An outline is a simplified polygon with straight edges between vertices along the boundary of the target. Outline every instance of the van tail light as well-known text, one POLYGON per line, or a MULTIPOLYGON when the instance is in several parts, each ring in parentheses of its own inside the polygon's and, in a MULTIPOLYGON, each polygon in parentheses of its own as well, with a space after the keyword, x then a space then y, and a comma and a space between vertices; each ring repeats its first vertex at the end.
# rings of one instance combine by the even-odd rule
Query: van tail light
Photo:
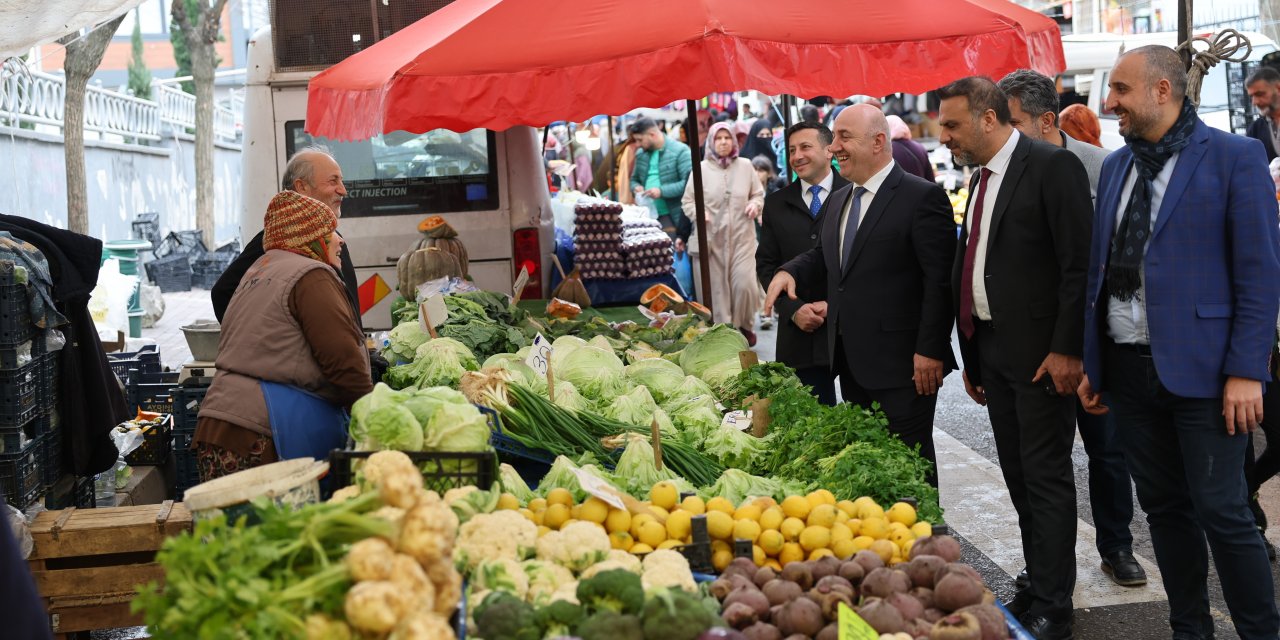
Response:
POLYGON ((522 299, 543 299, 542 276, 542 258, 539 237, 537 228, 522 228, 513 232, 513 281, 518 277, 522 268, 527 269, 529 276, 529 280, 522 294, 522 299))

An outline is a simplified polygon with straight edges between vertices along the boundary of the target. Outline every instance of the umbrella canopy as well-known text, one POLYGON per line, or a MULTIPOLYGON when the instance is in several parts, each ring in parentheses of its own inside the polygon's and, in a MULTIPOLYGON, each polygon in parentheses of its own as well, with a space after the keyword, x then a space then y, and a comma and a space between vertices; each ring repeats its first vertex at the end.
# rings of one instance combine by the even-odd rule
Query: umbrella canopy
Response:
MULTIPOLYGON (((983 8, 1001 13, 1017 21, 1023 31, 1027 41, 1030 58, 1024 66, 1051 77, 1065 70, 1066 64, 1060 30, 1056 22, 1044 15, 1022 6, 1003 0, 967 0, 972 4, 983 8)), ((992 75, 998 81, 1000 76, 992 75)))
POLYGON ((306 131, 337 140, 363 139, 392 130, 423 132, 439 128, 464 131, 480 127, 501 130, 517 125, 541 126, 557 119, 583 120, 598 113, 621 113, 640 106, 658 107, 676 100, 741 89, 802 96, 924 92, 966 75, 985 74, 997 78, 1020 67, 1035 66, 1048 74, 1061 70, 1061 45, 1053 21, 1003 0, 815 0, 781 4, 773 0, 648 0, 642 6, 628 0, 596 0, 579 3, 548 0, 458 0, 323 72, 310 81, 306 131), (1026 37, 1037 16, 1054 29, 1044 37, 1026 37))

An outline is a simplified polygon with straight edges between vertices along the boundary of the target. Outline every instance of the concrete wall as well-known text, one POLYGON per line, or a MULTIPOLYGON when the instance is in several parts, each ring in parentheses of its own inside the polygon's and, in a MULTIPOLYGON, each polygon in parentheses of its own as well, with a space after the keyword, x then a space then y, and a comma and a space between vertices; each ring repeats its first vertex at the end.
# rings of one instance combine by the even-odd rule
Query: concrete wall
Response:
MULTIPOLYGON (((85 158, 89 207, 89 234, 104 240, 131 238, 131 224, 136 213, 154 211, 159 213, 162 234, 178 230, 195 229, 195 207, 193 141, 170 137, 152 147, 91 140, 86 142, 85 158)), ((62 228, 67 226, 66 170, 61 136, 0 126, 0 213, 19 215, 62 228)), ((237 237, 241 196, 241 153, 239 147, 216 145, 215 150, 215 237, 219 245, 237 237)))

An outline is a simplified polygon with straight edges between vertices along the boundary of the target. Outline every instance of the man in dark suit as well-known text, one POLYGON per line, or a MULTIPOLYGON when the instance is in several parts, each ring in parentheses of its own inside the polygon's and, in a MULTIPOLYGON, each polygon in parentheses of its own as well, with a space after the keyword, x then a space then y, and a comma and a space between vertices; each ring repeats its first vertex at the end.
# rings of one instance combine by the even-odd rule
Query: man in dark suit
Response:
POLYGON ((1259 140, 1263 145, 1268 163, 1277 157, 1277 149, 1280 145, 1280 71, 1271 66, 1262 66, 1252 73, 1246 81, 1246 86, 1254 107, 1258 112, 1258 117, 1251 122, 1247 130, 1247 136, 1259 140))
POLYGON ((1072 638, 1072 595, 1075 579, 1076 498, 1071 453, 1075 429, 1075 403, 1071 392, 1082 378, 1083 300, 1092 212, 1088 176, 1080 160, 1067 150, 1028 139, 1011 126, 1007 96, 988 78, 969 77, 940 89, 940 142, 948 146, 958 164, 982 166, 973 183, 952 272, 966 390, 975 401, 988 407, 1002 471, 1017 513, 1030 582, 1008 606, 1040 640, 1060 640, 1072 638))
MULTIPOLYGON (((762 286, 766 288, 780 266, 817 245, 827 202, 832 194, 848 184, 847 180, 832 170, 830 146, 833 140, 832 132, 821 123, 800 122, 787 131, 788 163, 799 179, 766 196, 756 257, 757 274, 762 286)), ((795 369, 798 376, 825 405, 836 404, 834 376, 831 371, 824 317, 827 309, 825 281, 798 287, 798 300, 778 299, 779 323, 776 351, 777 360, 795 369)))
POLYGON ((1249 436, 1263 418, 1263 387, 1268 380, 1280 301, 1280 233, 1273 187, 1258 142, 1207 127, 1198 117, 1186 94, 1186 78, 1180 55, 1165 46, 1142 46, 1121 56, 1110 74, 1107 107, 1116 114, 1127 144, 1106 159, 1099 184, 1097 223, 1092 234, 1085 323, 1085 377, 1077 391, 1087 410, 1104 413, 1098 393, 1106 390, 1146 518, 1168 598, 1173 640, 1213 639, 1214 625, 1206 588, 1210 547, 1232 621, 1240 638, 1276 640, 1280 622, 1266 550, 1249 509, 1243 462, 1249 436))
POLYGON ((955 239, 953 215, 946 193, 938 186, 906 173, 893 162, 887 121, 878 108, 860 104, 843 110, 835 120, 833 150, 843 176, 852 183, 832 195, 823 222, 819 245, 783 265, 769 284, 766 313, 783 294, 796 301, 798 283, 826 283, 828 352, 845 401, 867 407, 877 402, 888 417, 890 430, 935 465, 929 481, 936 486, 936 461, 932 434, 937 390, 947 372, 956 368, 950 342, 952 311, 949 278, 955 239))

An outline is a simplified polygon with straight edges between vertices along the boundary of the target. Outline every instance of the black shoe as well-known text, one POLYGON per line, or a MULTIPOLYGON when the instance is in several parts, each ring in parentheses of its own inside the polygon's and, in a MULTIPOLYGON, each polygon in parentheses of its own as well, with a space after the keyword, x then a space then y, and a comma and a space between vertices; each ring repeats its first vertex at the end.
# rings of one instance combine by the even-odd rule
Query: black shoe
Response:
POLYGON ((1063 621, 1056 622, 1044 616, 1040 616, 1024 621, 1024 627, 1036 640, 1073 640, 1073 625, 1070 617, 1063 621))
MULTIPOLYGON (((1263 534, 1263 542, 1266 549, 1269 560, 1274 563, 1276 560, 1276 549, 1274 545, 1263 534)), ((1264 533, 1260 529, 1260 534, 1264 533)))
POLYGON ((1129 587, 1147 584, 1147 576, 1144 570, 1130 551, 1118 551, 1103 556, 1101 563, 1101 569, 1118 585, 1129 587))
POLYGON ((1024 590, 1030 587, 1029 575, 1028 571, 1025 567, 1015 578, 1015 588, 1018 590, 1024 590))
POLYGON ((1250 498, 1249 503, 1249 507, 1255 518, 1256 524, 1261 530, 1266 531, 1268 524, 1267 517, 1260 504, 1259 497, 1259 493, 1255 492, 1250 498))
POLYGON ((1170 640, 1215 640, 1213 635, 1204 636, 1206 635, 1182 632, 1174 632, 1170 640))
POLYGON ((1002 604, 1004 607, 1014 618, 1020 619, 1028 612, 1033 602, 1033 599, 1028 589, 1019 589, 1012 600, 1002 604))

